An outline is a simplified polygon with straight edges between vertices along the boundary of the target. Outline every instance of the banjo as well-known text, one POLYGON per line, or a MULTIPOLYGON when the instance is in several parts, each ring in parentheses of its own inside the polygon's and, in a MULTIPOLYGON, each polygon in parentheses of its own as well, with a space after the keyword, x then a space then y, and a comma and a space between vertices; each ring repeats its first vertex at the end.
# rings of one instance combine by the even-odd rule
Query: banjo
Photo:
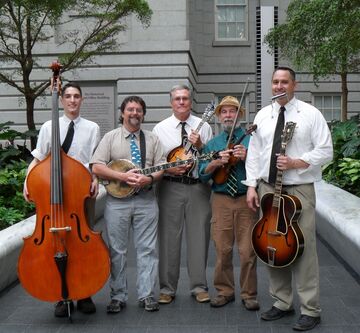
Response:
MULTIPOLYGON (((216 158, 217 153, 209 152, 211 153, 204 154, 197 156, 193 156, 187 159, 183 160, 177 160, 172 162, 160 164, 155 166, 149 167, 143 169, 139 169, 130 161, 126 159, 122 159, 111 161, 107 166, 115 171, 122 172, 126 172, 133 169, 137 169, 137 172, 144 175, 148 175, 155 172, 171 168, 188 164, 193 163, 197 160, 207 160, 211 159, 216 158)), ((119 198, 124 198, 129 197, 138 191, 138 189, 130 186, 125 182, 120 181, 116 180, 104 180, 103 183, 108 193, 114 197, 119 198)))

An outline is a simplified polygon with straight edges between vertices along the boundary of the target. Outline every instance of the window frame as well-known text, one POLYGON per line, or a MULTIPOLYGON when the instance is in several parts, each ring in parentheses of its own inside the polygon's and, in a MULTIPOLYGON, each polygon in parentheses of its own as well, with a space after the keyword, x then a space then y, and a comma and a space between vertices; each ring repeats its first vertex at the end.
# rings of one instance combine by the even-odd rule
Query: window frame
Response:
MULTIPOLYGON (((244 4, 235 4, 237 3, 229 4, 218 4, 219 0, 215 0, 214 3, 214 9, 215 31, 215 35, 214 42, 238 42, 245 43, 249 42, 249 7, 248 0, 244 0, 244 4), (244 7, 244 14, 245 18, 244 25, 244 30, 245 34, 244 38, 235 38, 237 37, 223 38, 219 37, 219 23, 220 23, 218 19, 219 7, 231 7, 229 6, 236 7, 244 7)), ((241 21, 233 21, 236 23, 243 22, 241 21)))
POLYGON ((334 120, 341 120, 341 101, 342 97, 341 94, 337 93, 315 93, 317 94, 313 94, 313 104, 323 115, 325 119, 328 123, 332 122, 334 120), (325 105, 324 101, 326 97, 331 97, 331 108, 323 106, 325 105), (339 98, 339 105, 338 107, 334 107, 334 98, 339 98), (315 103, 317 98, 321 98, 321 107, 315 103), (326 116, 331 110, 331 119, 329 120, 326 116), (338 118, 334 118, 334 112, 338 112, 338 118))

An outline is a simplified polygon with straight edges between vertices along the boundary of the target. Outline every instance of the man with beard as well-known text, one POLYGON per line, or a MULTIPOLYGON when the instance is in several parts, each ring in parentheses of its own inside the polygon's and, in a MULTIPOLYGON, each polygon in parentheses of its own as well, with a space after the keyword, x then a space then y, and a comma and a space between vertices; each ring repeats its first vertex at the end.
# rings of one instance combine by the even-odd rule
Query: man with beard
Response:
POLYGON ((121 111, 120 121, 122 126, 107 133, 100 142, 91 160, 93 173, 103 179, 134 188, 135 192, 132 196, 117 197, 107 194, 106 204, 104 214, 111 258, 111 277, 110 281, 111 295, 111 301, 107 308, 107 313, 118 313, 125 307, 128 296, 126 273, 126 266, 128 246, 128 239, 130 228, 132 228, 136 252, 137 268, 137 292, 140 307, 144 307, 146 311, 157 311, 159 307, 154 295, 158 274, 157 226, 158 222, 158 207, 152 184, 161 179, 162 171, 155 172, 149 175, 144 175, 138 172, 136 168, 153 166, 165 162, 161 145, 159 139, 151 132, 140 129, 146 110, 145 102, 139 96, 130 96, 125 98, 120 107, 121 111), (134 168, 126 172, 114 171, 107 163, 123 159, 132 161, 134 168))
MULTIPOLYGON (((215 307, 221 307, 235 300, 235 286, 232 259, 234 241, 236 242, 239 252, 241 269, 240 276, 241 299, 244 306, 247 310, 253 311, 259 309, 259 304, 257 300, 257 290, 256 257, 251 244, 251 232, 255 219, 255 215, 248 207, 246 201, 247 187, 240 182, 246 178, 245 168, 246 148, 249 141, 246 137, 243 144, 237 144, 231 149, 226 149, 230 133, 236 119, 239 102, 235 97, 226 96, 216 108, 215 112, 224 130, 223 132, 208 142, 204 148, 203 153, 219 151, 219 158, 210 162, 206 161, 200 162, 199 171, 199 177, 204 182, 208 182, 220 169, 228 166, 230 158, 235 159, 230 168, 224 183, 212 181, 212 235, 216 250, 216 261, 214 277, 214 286, 217 291, 217 296, 211 299, 210 306, 215 307)), ((231 142, 235 143, 244 133, 243 129, 239 126, 234 130, 231 142)), ((238 117, 243 116, 244 110, 240 108, 238 117)))

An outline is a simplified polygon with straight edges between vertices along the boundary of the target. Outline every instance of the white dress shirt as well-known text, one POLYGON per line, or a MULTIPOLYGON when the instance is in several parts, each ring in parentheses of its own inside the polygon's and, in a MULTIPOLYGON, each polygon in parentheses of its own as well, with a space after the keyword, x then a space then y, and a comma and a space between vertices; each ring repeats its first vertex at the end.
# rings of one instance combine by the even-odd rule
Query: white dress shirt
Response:
MULTIPOLYGON (((175 148, 181 145, 181 121, 177 119, 174 115, 173 115, 159 123, 154 127, 153 131, 159 138, 163 146, 166 157, 170 151, 175 148)), ((199 132, 200 137, 203 144, 206 144, 212 137, 212 130, 209 124, 205 122, 201 128, 199 132)), ((201 122, 201 119, 192 115, 190 115, 186 121, 185 129, 188 135, 192 134, 191 133, 191 129, 195 130, 201 122)))
MULTIPOLYGON (((74 136, 69 150, 67 155, 82 163, 85 167, 89 168, 89 162, 100 140, 100 128, 96 123, 85 119, 81 117, 79 117, 74 120, 74 136)), ((40 161, 46 158, 50 152, 51 146, 51 131, 52 133, 51 119, 42 125, 39 134, 36 149, 32 150, 32 155, 40 161)), ((62 143, 66 136, 69 124, 72 120, 65 116, 59 117, 60 137, 60 142, 62 143)))
MULTIPOLYGON (((283 185, 295 185, 312 183, 321 179, 321 165, 331 161, 333 156, 333 148, 330 130, 321 112, 313 106, 294 98, 285 105, 286 110, 284 114, 285 119, 285 123, 291 121, 296 123, 296 127, 291 141, 287 144, 286 151, 286 155, 294 159, 300 159, 309 164, 308 168, 293 169, 287 170, 283 173, 283 185)), ((258 112, 253 123, 257 125, 257 130, 251 137, 246 160, 246 168, 247 178, 243 183, 248 186, 256 187, 257 183, 261 179, 268 183, 268 179, 273 139, 279 111, 280 105, 276 102, 271 105, 265 107, 258 112)))

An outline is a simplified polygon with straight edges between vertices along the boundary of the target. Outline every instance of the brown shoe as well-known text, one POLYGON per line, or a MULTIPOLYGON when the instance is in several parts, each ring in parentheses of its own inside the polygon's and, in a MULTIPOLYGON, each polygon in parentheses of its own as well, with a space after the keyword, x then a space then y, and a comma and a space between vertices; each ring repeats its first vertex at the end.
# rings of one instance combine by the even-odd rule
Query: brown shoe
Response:
POLYGON ((166 294, 160 293, 158 301, 159 304, 170 304, 175 298, 175 296, 166 294))
POLYGON ((235 296, 233 295, 230 296, 218 295, 210 301, 210 305, 213 307, 221 307, 229 303, 229 302, 233 302, 235 300, 235 296))
POLYGON ((205 303, 210 301, 210 299, 209 295, 207 291, 202 291, 204 292, 200 292, 195 295, 196 301, 200 303, 205 303))
POLYGON ((256 311, 260 309, 260 307, 259 302, 255 299, 243 299, 242 302, 245 308, 250 311, 256 311))

